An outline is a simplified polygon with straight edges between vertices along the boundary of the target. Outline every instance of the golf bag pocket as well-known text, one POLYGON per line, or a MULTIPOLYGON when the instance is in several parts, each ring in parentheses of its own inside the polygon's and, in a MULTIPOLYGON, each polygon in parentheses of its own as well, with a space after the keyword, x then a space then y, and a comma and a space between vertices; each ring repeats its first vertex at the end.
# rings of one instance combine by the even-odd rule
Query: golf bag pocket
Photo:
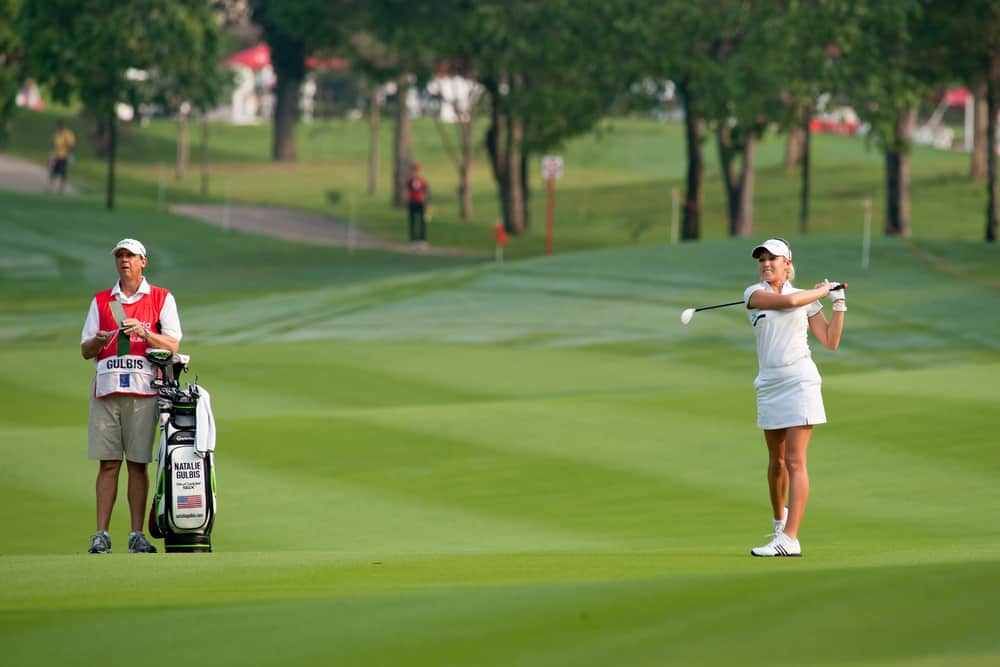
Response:
POLYGON ((170 447, 166 456, 167 490, 165 504, 169 510, 166 514, 170 524, 168 531, 177 532, 205 531, 209 530, 214 508, 214 502, 211 485, 211 458, 197 455, 193 446, 193 433, 177 432, 171 436, 192 438, 190 445, 170 447))

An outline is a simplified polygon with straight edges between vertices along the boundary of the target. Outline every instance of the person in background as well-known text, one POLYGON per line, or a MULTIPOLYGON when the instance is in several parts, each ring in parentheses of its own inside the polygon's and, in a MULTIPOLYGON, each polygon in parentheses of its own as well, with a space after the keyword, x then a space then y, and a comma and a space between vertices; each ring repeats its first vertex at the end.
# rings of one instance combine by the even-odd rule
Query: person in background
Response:
POLYGON ((64 192, 67 185, 69 160, 76 141, 74 133, 66 127, 62 120, 57 120, 56 129, 52 137, 52 151, 50 157, 49 189, 57 187, 60 194, 64 192))
POLYGON ((426 219, 429 215, 430 201, 430 189, 428 183, 421 175, 421 166, 415 162, 411 167, 411 173, 406 182, 409 214, 409 241, 413 243, 426 245, 426 219))
POLYGON ((827 280, 806 291, 792 286, 795 273, 790 246, 784 239, 772 238, 753 248, 752 255, 758 262, 760 281, 746 288, 744 295, 750 323, 755 334, 759 371, 754 383, 757 399, 758 427, 762 429, 769 456, 767 476, 773 519, 773 538, 768 544, 750 549, 753 556, 800 556, 802 552, 798 535, 809 494, 809 480, 806 462, 806 453, 814 425, 827 422, 821 392, 821 378, 811 355, 807 340, 807 330, 825 347, 834 350, 840 345, 846 309, 846 295, 843 289, 832 290, 827 280), (819 301, 828 296, 832 302, 831 321, 826 319, 819 301))
POLYGON ((96 484, 96 531, 91 537, 90 553, 111 553, 112 546, 108 529, 117 491, 122 458, 126 461, 128 476, 128 498, 131 528, 128 543, 129 553, 156 553, 143 532, 149 486, 147 464, 151 461, 158 417, 157 392, 152 386, 154 370, 144 354, 148 348, 162 348, 177 353, 182 334, 175 298, 169 291, 149 284, 143 275, 147 262, 146 248, 138 240, 125 238, 111 250, 119 279, 112 288, 97 293, 92 301, 81 335, 81 352, 84 359, 94 359, 96 371, 90 399, 88 433, 88 458, 100 461, 96 484), (113 314, 119 307, 125 315, 122 320, 113 314))

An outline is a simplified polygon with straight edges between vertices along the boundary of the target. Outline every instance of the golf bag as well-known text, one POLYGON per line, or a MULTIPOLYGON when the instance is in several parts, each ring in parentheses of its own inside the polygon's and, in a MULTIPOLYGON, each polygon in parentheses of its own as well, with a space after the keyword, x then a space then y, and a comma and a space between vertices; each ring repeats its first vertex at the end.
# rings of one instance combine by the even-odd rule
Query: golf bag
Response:
POLYGON ((211 551, 211 536, 216 510, 214 463, 214 427, 208 393, 196 383, 181 389, 178 374, 187 371, 189 357, 161 349, 148 349, 146 355, 157 371, 152 385, 158 390, 159 419, 160 423, 154 496, 149 515, 148 526, 151 536, 164 539, 164 549, 167 553, 211 551))

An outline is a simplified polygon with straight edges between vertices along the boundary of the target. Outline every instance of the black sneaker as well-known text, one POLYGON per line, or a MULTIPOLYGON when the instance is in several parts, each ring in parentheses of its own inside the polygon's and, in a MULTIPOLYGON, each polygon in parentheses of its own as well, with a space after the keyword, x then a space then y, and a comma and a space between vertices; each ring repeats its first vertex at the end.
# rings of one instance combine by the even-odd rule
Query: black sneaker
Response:
POLYGON ((148 542, 143 532, 130 533, 128 548, 128 553, 156 553, 157 551, 155 547, 148 542))
POLYGON ((91 538, 91 545, 87 552, 92 553, 100 553, 102 554, 111 553, 112 550, 111 543, 108 533, 104 531, 98 531, 93 534, 91 538))

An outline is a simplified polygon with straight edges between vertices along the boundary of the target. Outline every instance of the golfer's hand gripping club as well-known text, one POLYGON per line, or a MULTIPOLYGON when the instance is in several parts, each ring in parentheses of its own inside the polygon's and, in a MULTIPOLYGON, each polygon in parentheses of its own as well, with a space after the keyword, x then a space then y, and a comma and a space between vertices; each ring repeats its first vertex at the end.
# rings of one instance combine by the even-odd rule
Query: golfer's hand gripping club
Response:
POLYGON ((841 284, 831 284, 829 295, 831 302, 835 303, 839 301, 846 301, 846 295, 847 283, 841 284))

